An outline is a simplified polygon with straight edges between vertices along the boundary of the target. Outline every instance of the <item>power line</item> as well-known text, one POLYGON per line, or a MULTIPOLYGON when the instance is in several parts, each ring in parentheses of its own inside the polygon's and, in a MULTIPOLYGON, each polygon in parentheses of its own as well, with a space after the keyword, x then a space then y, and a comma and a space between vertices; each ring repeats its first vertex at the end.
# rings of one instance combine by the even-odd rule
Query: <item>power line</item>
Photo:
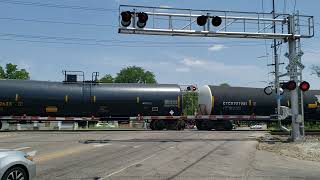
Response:
POLYGON ((104 12, 109 11, 116 12, 119 10, 117 9, 112 9, 102 8, 92 7, 80 6, 68 5, 49 3, 45 3, 29 1, 27 3, 27 1, 9 0, 0 0, 0 3, 9 4, 20 5, 29 6, 33 6, 51 8, 69 9, 77 10, 92 11, 97 11, 104 12))
MULTIPOLYGON (((209 45, 213 45, 214 43, 215 42, 195 42, 191 41, 191 42, 182 41, 178 42, 166 41, 128 41, 113 39, 103 39, 85 38, 73 37, 53 36, 33 35, 25 34, 5 33, 0 33, 0 36, 5 37, 3 36, 7 36, 17 38, 38 39, 45 40, 66 41, 74 41, 78 42, 80 41, 84 42, 105 43, 124 43, 137 44, 141 43, 142 44, 169 45, 205 45, 203 44, 209 45)), ((223 43, 215 43, 217 44, 222 44, 230 46, 248 46, 265 45, 262 43, 254 43, 250 42, 246 43, 243 42, 241 43, 235 41, 229 43, 238 43, 236 44, 229 44, 225 42, 223 43)))
POLYGON ((85 23, 75 22, 56 21, 48 20, 31 19, 18 18, 6 17, 0 17, 0 20, 3 20, 18 21, 30 22, 45 23, 61 24, 70 25, 74 25, 87 26, 104 27, 119 27, 116 25, 100 24, 85 23))
MULTIPOLYGON (((140 47, 138 48, 144 47, 148 47, 146 48, 153 47, 160 48, 160 47, 164 48, 167 47, 174 48, 172 47, 183 48, 201 48, 205 47, 208 48, 212 46, 210 45, 206 45, 202 44, 198 45, 182 44, 175 44, 171 43, 167 44, 155 44, 151 46, 149 45, 144 45, 146 44, 145 42, 133 44, 129 44, 129 45, 121 43, 116 43, 108 44, 101 42, 102 43, 96 42, 87 42, 68 41, 64 41, 58 40, 60 41, 55 41, 43 39, 27 38, 29 39, 18 39, 19 37, 6 38, 4 37, 0 39, 0 40, 13 41, 23 42, 36 43, 57 44, 72 45, 97 46, 110 47, 140 47)), ((251 46, 264 45, 262 44, 254 44, 250 45, 248 44, 246 45, 242 44, 239 44, 235 45, 228 45, 228 47, 247 46, 251 46)))
POLYGON ((297 2, 298 1, 294 0, 294 8, 293 12, 294 14, 296 10, 296 6, 297 2))
MULTIPOLYGON (((203 46, 183 45, 175 46, 177 45, 171 46, 165 45, 159 46, 161 45, 156 46, 138 45, 134 45, 116 44, 110 44, 92 43, 86 43, 72 42, 54 41, 35 40, 18 39, 12 38, 0 38, 0 40, 11 41, 25 42, 36 43, 56 44, 75 45, 94 46, 113 47, 134 47, 139 48, 143 47, 148 48, 156 48, 165 47, 188 48, 201 48, 205 47, 209 48, 210 47, 209 45, 203 46)), ((241 45, 233 45, 236 46, 243 46, 241 45)))

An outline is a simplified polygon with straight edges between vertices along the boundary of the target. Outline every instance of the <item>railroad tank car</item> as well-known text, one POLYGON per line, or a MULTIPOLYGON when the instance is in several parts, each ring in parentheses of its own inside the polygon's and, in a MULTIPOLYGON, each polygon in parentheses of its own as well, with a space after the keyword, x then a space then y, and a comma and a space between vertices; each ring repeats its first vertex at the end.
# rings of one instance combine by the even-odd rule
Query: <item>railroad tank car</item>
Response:
MULTIPOLYGON (((268 116, 275 113, 276 107, 276 94, 267 95, 264 93, 264 89, 260 88, 238 87, 226 87, 206 85, 199 88, 198 107, 199 105, 199 114, 206 115, 253 115, 268 116)), ((320 90, 310 90, 305 92, 304 93, 304 101, 305 119, 307 120, 316 119, 320 117, 320 106, 318 105, 320 102, 320 90)), ((232 121, 214 121, 200 120, 196 122, 197 129, 202 130, 206 130, 220 128, 227 130, 232 130, 232 121)), ((282 96, 281 101, 282 105, 290 107, 290 92, 285 90, 282 96)))
MULTIPOLYGON (((102 117, 113 117, 121 119, 121 117, 142 116, 163 116, 170 115, 170 111, 174 111, 174 115, 181 115, 182 109, 182 104, 181 100, 182 94, 180 87, 174 84, 143 84, 139 83, 129 84, 98 83, 92 82, 54 82, 26 80, 0 80, 0 115, 5 116, 18 115, 16 116, 26 115, 30 116, 71 117, 102 117)), ((178 128, 183 128, 181 124, 175 121, 165 122, 152 122, 151 128, 160 130, 165 128, 170 129, 175 128, 179 124, 178 128)))

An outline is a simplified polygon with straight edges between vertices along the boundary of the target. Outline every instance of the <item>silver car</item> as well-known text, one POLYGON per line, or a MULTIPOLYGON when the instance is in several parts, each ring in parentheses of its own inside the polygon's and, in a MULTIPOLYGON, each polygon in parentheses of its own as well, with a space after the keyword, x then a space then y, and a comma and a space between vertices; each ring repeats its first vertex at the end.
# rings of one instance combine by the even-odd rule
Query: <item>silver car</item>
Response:
POLYGON ((36 167, 34 162, 33 161, 33 156, 34 156, 33 152, 29 153, 25 153, 20 151, 15 150, 1 149, 0 150, 0 179, 3 180, 34 180, 36 175, 36 167))

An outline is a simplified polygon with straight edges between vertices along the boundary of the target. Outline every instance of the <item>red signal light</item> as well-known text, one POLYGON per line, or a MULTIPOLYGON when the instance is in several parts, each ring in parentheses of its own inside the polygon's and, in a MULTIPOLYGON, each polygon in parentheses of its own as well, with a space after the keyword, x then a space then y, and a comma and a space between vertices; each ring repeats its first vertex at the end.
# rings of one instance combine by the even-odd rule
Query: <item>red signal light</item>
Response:
POLYGON ((282 89, 284 90, 285 89, 290 90, 290 91, 295 89, 296 87, 297 86, 295 81, 291 80, 292 81, 285 82, 280 84, 282 89))
POLYGON ((222 21, 221 17, 217 16, 213 16, 215 17, 212 17, 212 25, 216 27, 221 25, 222 21))
POLYGON ((290 90, 294 90, 296 87, 297 86, 295 81, 291 80, 292 81, 288 81, 286 87, 287 85, 287 89, 290 90))
POLYGON ((140 28, 144 28, 146 25, 147 20, 148 22, 148 15, 146 13, 142 12, 141 12, 137 14, 138 19, 137 26, 140 28))
POLYGON ((299 87, 302 91, 306 91, 309 90, 310 86, 310 84, 308 82, 304 81, 300 83, 299 87))
POLYGON ((196 91, 197 89, 197 87, 192 85, 193 86, 189 86, 185 89, 187 89, 187 91, 196 91))
POLYGON ((198 17, 197 18, 197 24, 200 26, 204 26, 207 22, 207 18, 209 17, 202 15, 198 17))
POLYGON ((121 24, 122 26, 127 27, 131 24, 131 20, 132 16, 130 11, 124 11, 122 12, 121 13, 121 24))

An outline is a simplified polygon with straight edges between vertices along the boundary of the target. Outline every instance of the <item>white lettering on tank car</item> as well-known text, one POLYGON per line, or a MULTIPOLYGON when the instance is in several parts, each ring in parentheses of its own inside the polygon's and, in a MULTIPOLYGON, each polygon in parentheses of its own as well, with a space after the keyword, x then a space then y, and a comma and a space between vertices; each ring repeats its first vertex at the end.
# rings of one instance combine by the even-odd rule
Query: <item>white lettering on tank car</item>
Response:
POLYGON ((246 106, 249 104, 246 102, 241 101, 235 102, 227 101, 223 101, 223 106, 246 106))

